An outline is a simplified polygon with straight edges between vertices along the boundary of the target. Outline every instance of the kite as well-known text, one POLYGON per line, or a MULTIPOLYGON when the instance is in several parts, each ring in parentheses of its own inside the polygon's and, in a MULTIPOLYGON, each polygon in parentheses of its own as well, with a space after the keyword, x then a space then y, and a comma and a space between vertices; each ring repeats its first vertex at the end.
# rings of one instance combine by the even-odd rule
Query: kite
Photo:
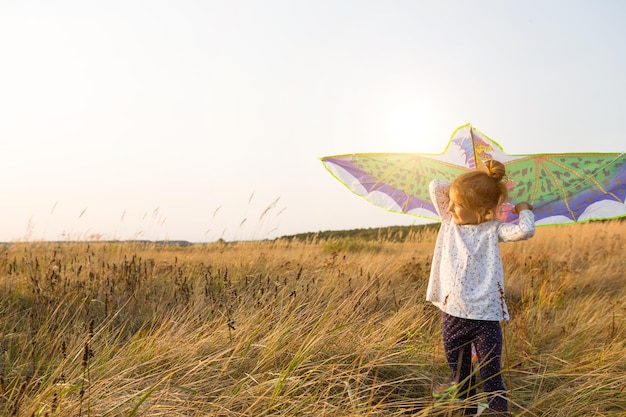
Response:
POLYGON ((433 220, 440 220, 430 197, 428 188, 431 180, 436 179, 452 182, 458 175, 471 170, 485 169, 484 162, 493 158, 506 166, 509 200, 501 206, 498 216, 504 221, 515 222, 518 217, 513 211, 515 204, 525 201, 533 205, 537 225, 564 224, 621 217, 626 216, 626 153, 578 153, 519 155, 506 155, 500 145, 476 129, 469 123, 456 129, 444 152, 439 155, 411 153, 371 153, 331 156, 320 158, 326 169, 353 192, 369 201, 390 211, 409 214, 433 220))

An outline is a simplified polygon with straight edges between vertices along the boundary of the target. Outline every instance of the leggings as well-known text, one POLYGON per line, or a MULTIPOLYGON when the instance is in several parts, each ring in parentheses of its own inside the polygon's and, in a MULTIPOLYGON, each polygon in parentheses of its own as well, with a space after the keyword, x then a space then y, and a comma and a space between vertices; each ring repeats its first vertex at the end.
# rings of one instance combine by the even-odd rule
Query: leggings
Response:
MULTIPOLYGON (((484 321, 459 318, 443 313, 442 318, 442 331, 445 354, 455 380, 458 384, 457 392, 463 397, 469 398, 475 394, 476 385, 471 362, 472 352, 471 345, 473 344, 477 354, 481 380, 483 390, 488 394, 488 403, 491 411, 508 415, 508 401, 501 373, 502 333, 499 321, 484 321)), ((464 410, 466 415, 476 413, 476 407, 464 410)))

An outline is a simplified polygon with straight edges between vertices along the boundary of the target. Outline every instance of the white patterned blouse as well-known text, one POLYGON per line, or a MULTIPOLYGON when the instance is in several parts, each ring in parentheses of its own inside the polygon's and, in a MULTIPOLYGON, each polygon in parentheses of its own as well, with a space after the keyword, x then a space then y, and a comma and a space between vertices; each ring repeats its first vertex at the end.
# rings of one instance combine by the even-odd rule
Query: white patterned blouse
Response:
POLYGON ((449 315, 467 319, 497 321, 509 319, 509 315, 504 296, 504 277, 499 242, 526 240, 535 234, 534 215, 530 210, 520 211, 518 224, 506 223, 499 220, 489 220, 479 224, 461 225, 455 224, 447 210, 449 205, 449 183, 435 180, 430 185, 431 198, 441 218, 441 226, 436 242, 431 268, 426 299, 449 315))

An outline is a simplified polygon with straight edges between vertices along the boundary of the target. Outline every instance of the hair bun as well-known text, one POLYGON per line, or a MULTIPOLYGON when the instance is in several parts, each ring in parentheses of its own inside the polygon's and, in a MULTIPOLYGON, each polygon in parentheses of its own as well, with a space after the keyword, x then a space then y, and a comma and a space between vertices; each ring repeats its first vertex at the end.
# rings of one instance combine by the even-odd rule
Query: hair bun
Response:
POLYGON ((506 169, 504 165, 500 162, 492 159, 486 162, 485 165, 486 166, 488 175, 492 178, 497 182, 501 182, 506 175, 506 169))

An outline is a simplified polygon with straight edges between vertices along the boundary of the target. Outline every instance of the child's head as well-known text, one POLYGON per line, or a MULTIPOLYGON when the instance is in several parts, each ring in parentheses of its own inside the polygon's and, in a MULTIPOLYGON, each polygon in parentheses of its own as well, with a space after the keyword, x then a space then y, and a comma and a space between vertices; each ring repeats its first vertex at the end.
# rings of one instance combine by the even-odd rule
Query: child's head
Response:
POLYGON ((493 160, 485 161, 486 171, 472 171, 461 175, 455 179, 451 185, 450 192, 452 202, 450 209, 454 206, 460 206, 463 210, 475 215, 475 223, 481 223, 487 220, 495 217, 497 208, 505 201, 508 195, 505 176, 506 174, 505 166, 498 161, 493 160))

